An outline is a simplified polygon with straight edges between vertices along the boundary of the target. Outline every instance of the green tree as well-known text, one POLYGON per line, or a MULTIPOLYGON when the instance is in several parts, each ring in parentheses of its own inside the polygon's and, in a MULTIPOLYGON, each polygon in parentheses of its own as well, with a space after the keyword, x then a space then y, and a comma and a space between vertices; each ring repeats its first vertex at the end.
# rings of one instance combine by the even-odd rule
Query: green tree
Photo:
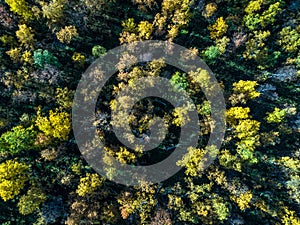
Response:
POLYGON ((26 128, 22 127, 24 126, 19 125, 11 129, 11 131, 8 131, 2 134, 0 138, 0 152, 8 152, 12 154, 17 154, 23 151, 29 150, 33 148, 33 144, 35 140, 36 134, 36 133, 33 128, 33 126, 26 128))
POLYGON ((267 117, 265 118, 268 123, 278 123, 283 122, 286 116, 286 110, 284 109, 280 110, 279 108, 275 107, 274 111, 272 112, 267 113, 267 117))
POLYGON ((59 63, 57 57, 56 57, 51 53, 47 50, 38 49, 34 51, 33 60, 34 58, 34 65, 35 63, 38 67, 43 68, 47 64, 55 66, 59 66, 59 63))
POLYGON ((23 215, 27 215, 32 213, 37 210, 40 204, 46 201, 46 194, 44 194, 40 188, 33 187, 28 190, 26 195, 21 196, 18 203, 19 212, 23 215))
POLYGON ((276 15, 281 11, 280 5, 280 1, 270 5, 269 8, 261 13, 259 13, 262 7, 265 3, 265 1, 261 0, 253 0, 255 1, 250 1, 246 8, 245 9, 246 14, 244 18, 244 22, 246 26, 249 30, 255 30, 259 28, 264 28, 271 24, 274 24, 276 15))
POLYGON ((106 49, 104 47, 99 45, 95 45, 92 49, 92 55, 96 57, 99 57, 105 54, 106 53, 106 49))
POLYGON ((289 25, 288 27, 284 27, 279 33, 280 38, 278 41, 278 42, 280 45, 286 52, 291 53, 299 51, 300 43, 300 25, 299 25, 294 29, 292 29, 289 25))

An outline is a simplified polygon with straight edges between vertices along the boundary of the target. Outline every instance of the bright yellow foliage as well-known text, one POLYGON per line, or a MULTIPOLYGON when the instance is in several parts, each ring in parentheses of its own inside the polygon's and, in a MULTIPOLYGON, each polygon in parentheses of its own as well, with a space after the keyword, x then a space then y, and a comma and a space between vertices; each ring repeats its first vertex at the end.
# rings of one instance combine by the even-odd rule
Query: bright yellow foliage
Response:
POLYGON ((13 199, 16 195, 18 195, 23 188, 24 188, 25 184, 29 179, 29 166, 23 163, 20 163, 14 160, 8 160, 0 165, 0 197, 5 201, 13 199))
POLYGON ((136 159, 136 155, 133 153, 129 151, 124 147, 121 147, 119 151, 116 153, 116 157, 120 163, 124 164, 129 163, 131 163, 135 161, 136 159))
POLYGON ((233 124, 238 120, 245 119, 249 118, 250 108, 248 107, 242 108, 244 107, 233 107, 229 109, 226 112, 227 121, 233 124))
POLYGON ((33 17, 33 13, 30 9, 27 2, 24 0, 5 0, 6 3, 10 6, 10 10, 15 13, 21 16, 26 20, 34 18, 33 17))
POLYGON ((260 93, 255 89, 258 85, 259 84, 255 81, 247 81, 241 80, 238 82, 233 83, 233 89, 234 93, 230 97, 229 99, 233 105, 238 104, 236 103, 241 103, 245 104, 247 101, 247 100, 256 98, 260 96, 260 93))
POLYGON ((260 122, 259 122, 255 120, 245 119, 247 120, 240 120, 238 125, 235 128, 237 135, 238 138, 241 139, 248 137, 251 137, 255 135, 259 131, 260 127, 260 122))
POLYGON ((19 48, 14 48, 12 49, 8 50, 10 51, 6 51, 6 53, 11 59, 12 60, 16 63, 20 61, 21 53, 21 49, 19 48))
POLYGON ((286 207, 284 207, 285 214, 284 215, 281 219, 282 224, 287 225, 299 225, 300 223, 300 218, 296 215, 295 211, 292 211, 290 210, 286 207))
POLYGON ((251 195, 253 194, 249 191, 246 192, 240 195, 236 196, 234 195, 230 196, 231 200, 232 200, 236 203, 237 203, 239 207, 241 210, 245 210, 245 209, 250 207, 250 205, 249 205, 251 201, 253 195, 251 195))
POLYGON ((141 21, 138 25, 138 30, 140 38, 145 39, 145 40, 149 39, 153 30, 153 25, 147 21, 141 21))
POLYGON ((198 174, 202 172, 202 163, 203 157, 205 153, 205 150, 201 149, 194 148, 190 147, 189 149, 188 147, 188 152, 183 158, 183 159, 177 162, 177 165, 186 167, 185 168, 185 171, 186 175, 193 176, 195 176, 200 175, 198 174))
POLYGON ((32 53, 31 52, 26 50, 27 51, 24 51, 21 57, 21 61, 27 63, 32 63, 33 59, 32 58, 32 53))
POLYGON ((248 14, 252 14, 252 13, 260 10, 261 8, 261 6, 263 2, 263 0, 253 0, 255 1, 250 1, 246 8, 245 7, 245 12, 248 14))
POLYGON ((96 174, 87 173, 86 176, 81 178, 78 186, 76 192, 79 196, 85 196, 89 194, 91 194, 99 187, 104 183, 105 179, 96 174))
POLYGON ((37 113, 36 125, 37 125, 39 129, 45 133, 48 136, 60 139, 61 140, 67 140, 71 127, 70 115, 68 113, 64 112, 60 112, 56 109, 54 113, 51 109, 49 112, 49 117, 43 117, 41 114, 40 108, 37 113))
POLYGON ((208 28, 210 32, 210 36, 212 39, 216 39, 222 36, 227 32, 228 26, 224 20, 223 17, 219 17, 216 21, 215 24, 212 25, 208 27, 208 28))

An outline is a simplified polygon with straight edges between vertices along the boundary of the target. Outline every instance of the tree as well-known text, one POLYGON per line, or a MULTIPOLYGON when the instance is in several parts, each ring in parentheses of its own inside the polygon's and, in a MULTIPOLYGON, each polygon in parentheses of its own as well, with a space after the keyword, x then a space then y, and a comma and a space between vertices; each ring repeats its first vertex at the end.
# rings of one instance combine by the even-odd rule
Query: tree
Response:
POLYGON ((226 121, 230 123, 230 124, 234 124, 236 125, 239 120, 243 119, 247 119, 249 118, 250 108, 248 107, 245 108, 241 107, 230 107, 226 112, 226 121))
POLYGON ((77 30, 75 26, 66 26, 63 28, 58 32, 56 34, 58 40, 63 43, 69 44, 73 38, 78 37, 78 35, 77 30))
POLYGON ((85 177, 80 178, 80 182, 77 188, 76 193, 80 196, 85 196, 89 194, 91 194, 104 183, 105 179, 100 177, 98 174, 95 174, 87 173, 85 177))
POLYGON ((0 152, 8 152, 12 154, 17 154, 23 151, 29 150, 33 148, 33 144, 35 140, 36 133, 33 128, 33 126, 26 128, 24 128, 24 127, 20 125, 15 127, 10 131, 8 131, 2 134, 0 138, 0 152))
POLYGON ((153 25, 147 21, 141 21, 138 25, 138 29, 139 35, 141 39, 148 40, 150 37, 153 30, 153 25))
POLYGON ((254 31, 254 33, 253 38, 249 39, 246 43, 246 49, 244 53, 243 52, 243 57, 247 59, 254 59, 258 61, 260 60, 264 60, 267 56, 267 53, 268 49, 264 46, 266 45, 265 42, 270 35, 271 34, 270 31, 254 31))
POLYGON ((259 12, 261 8, 265 3, 263 0, 253 0, 255 1, 250 1, 248 5, 245 9, 246 14, 244 18, 244 22, 246 26, 249 30, 255 30, 260 27, 264 28, 271 24, 274 24, 275 20, 275 18, 278 12, 281 11, 280 5, 280 1, 270 5, 268 9, 264 11, 260 14, 259 12))
POLYGON ((143 11, 147 11, 147 8, 152 9, 153 7, 153 6, 157 5, 156 1, 154 0, 132 0, 133 3, 138 5, 139 6, 139 10, 140 9, 143 11))
POLYGON ((202 173, 203 159, 203 158, 205 154, 205 150, 202 149, 190 148, 188 150, 188 153, 184 156, 182 160, 177 162, 177 165, 186 167, 185 168, 185 174, 189 176, 197 176, 202 173))
POLYGON ((246 192, 241 194, 236 196, 237 195, 232 195, 230 196, 231 200, 232 200, 237 203, 238 206, 242 211, 245 210, 245 209, 250 207, 249 202, 250 204, 253 194, 249 191, 246 192))
POLYGON ((7 160, 7 161, 0 164, 0 197, 5 201, 13 199, 14 197, 20 193, 20 192, 24 187, 26 183, 29 179, 29 173, 30 169, 29 166, 23 163, 20 163, 15 160, 7 160))
POLYGON ((68 110, 70 110, 72 108, 73 102, 74 91, 70 90, 66 87, 64 88, 57 88, 56 91, 56 99, 58 104, 60 105, 61 109, 68 110))
POLYGON ((120 42, 123 43, 128 43, 139 40, 146 40, 150 39, 151 35, 153 31, 153 26, 150 22, 146 21, 142 21, 138 24, 136 24, 133 18, 130 18, 122 22, 123 30, 122 34, 121 32, 120 42))
POLYGON ((284 207, 284 212, 285 212, 283 216, 282 215, 281 220, 282 224, 287 225, 296 225, 300 223, 300 218, 296 215, 295 211, 289 210, 288 207, 284 207))
POLYGON ((21 45, 27 48, 32 48, 35 41, 34 38, 34 33, 32 28, 27 26, 26 24, 21 24, 23 25, 19 25, 19 30, 16 31, 16 35, 21 45))
POLYGON ((106 49, 104 47, 99 45, 95 45, 92 49, 92 55, 96 57, 99 57, 105 54, 106 53, 106 49))
POLYGON ((33 13, 30 9, 29 5, 28 4, 25 0, 5 0, 5 2, 9 5, 12 12, 16 13, 21 16, 26 20, 34 19, 33 18, 33 13))
POLYGON ((292 30, 291 26, 285 27, 279 32, 279 37, 281 38, 277 41, 279 44, 284 50, 285 51, 289 53, 297 52, 298 49, 299 51, 300 43, 300 25, 293 29, 292 30))
POLYGON ((283 121, 285 119, 286 115, 286 110, 284 109, 280 110, 279 108, 275 107, 274 111, 272 112, 267 113, 267 117, 265 118, 268 123, 279 123, 283 121))
POLYGON ((245 9, 245 12, 248 14, 254 14, 252 13, 259 11, 261 9, 262 3, 265 1, 263 0, 253 0, 255 1, 250 1, 245 9))
POLYGON ((47 18, 51 23, 56 23, 61 22, 61 21, 63 18, 63 11, 66 5, 68 5, 68 0, 52 0, 48 3, 44 2, 45 1, 40 1, 42 8, 43 17, 47 18))
POLYGON ((74 52, 73 56, 72 54, 72 59, 75 64, 75 65, 82 66, 84 65, 85 60, 85 56, 83 54, 76 52, 74 52))
POLYGON ((38 49, 34 51, 33 60, 34 58, 34 64, 41 68, 44 68, 46 64, 56 66, 56 67, 60 65, 59 64, 57 57, 56 57, 51 53, 47 50, 38 49))
POLYGON ((216 20, 215 24, 209 26, 208 29, 210 32, 210 36, 212 39, 216 39, 221 37, 227 32, 228 26, 225 22, 223 18, 224 17, 220 17, 216 20))
POLYGON ((21 196, 18 203, 19 212, 23 215, 27 215, 32 213, 37 210, 40 204, 46 201, 46 194, 44 194, 40 188, 33 187, 28 190, 26 195, 21 196))
POLYGON ((35 123, 38 128, 48 136, 59 139, 64 141, 68 139, 68 136, 71 129, 71 125, 70 116, 69 114, 65 112, 60 112, 57 108, 55 111, 51 110, 49 112, 49 117, 42 117, 40 107, 37 113, 37 117, 35 123))
POLYGON ((167 33, 166 37, 170 40, 175 40, 173 39, 177 37, 179 31, 182 27, 186 26, 190 20, 191 16, 190 8, 192 4, 192 0, 185 0, 181 1, 177 0, 174 1, 170 0, 165 0, 162 2, 162 6, 161 13, 156 14, 153 24, 155 29, 155 33, 158 35, 162 34, 167 33))
POLYGON ((237 105, 235 104, 240 103, 245 104, 248 100, 253 99, 254 99, 260 96, 260 93, 255 89, 258 85, 259 84, 255 81, 248 81, 240 80, 240 81, 233 83, 233 91, 234 93, 230 96, 229 100, 230 100, 232 105, 237 105))
POLYGON ((131 214, 136 213, 139 215, 140 223, 143 224, 148 224, 151 218, 151 215, 157 203, 157 199, 155 197, 156 189, 158 188, 154 185, 151 185, 147 183, 142 182, 140 187, 137 187, 136 190, 133 190, 133 193, 129 192, 124 192, 119 195, 117 199, 117 200, 120 205, 121 215, 123 219, 127 219, 131 214))
POLYGON ((6 53, 11 59, 12 60, 16 63, 20 61, 21 55, 21 49, 19 48, 14 48, 12 49, 8 50, 10 51, 6 51, 6 53))
POLYGON ((261 17, 260 18, 260 25, 264 28, 271 24, 274 24, 277 13, 281 11, 280 4, 280 2, 276 2, 276 3, 270 5, 268 9, 262 13, 261 17))
POLYGON ((205 9, 202 13, 202 15, 206 18, 208 18, 212 16, 217 10, 217 4, 215 3, 208 3, 205 7, 205 9))

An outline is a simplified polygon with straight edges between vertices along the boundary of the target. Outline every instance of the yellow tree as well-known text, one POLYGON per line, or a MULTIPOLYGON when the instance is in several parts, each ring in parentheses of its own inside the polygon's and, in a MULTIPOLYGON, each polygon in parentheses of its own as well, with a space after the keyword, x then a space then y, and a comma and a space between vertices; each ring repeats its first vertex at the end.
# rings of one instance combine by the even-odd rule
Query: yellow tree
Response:
POLYGON ((43 117, 41 114, 41 110, 39 109, 37 113, 36 124, 39 129, 43 132, 44 132, 46 136, 52 137, 56 138, 60 140, 67 140, 68 138, 69 133, 71 129, 71 125, 70 116, 69 114, 65 112, 60 112, 57 108, 55 111, 51 110, 49 112, 49 117, 43 117))
POLYGON ((20 163, 14 160, 8 160, 0 165, 0 197, 5 201, 13 199, 14 197, 20 193, 20 192, 24 187, 26 183, 29 179, 29 166, 23 163, 20 163))
POLYGON ((66 26, 63 28, 58 32, 56 34, 58 40, 63 43, 69 44, 74 37, 78 37, 78 35, 77 30, 75 26, 66 26))
POLYGON ((5 0, 6 3, 10 6, 10 10, 15 13, 21 16, 26 20, 33 19, 33 13, 30 9, 30 8, 25 0, 5 0))
POLYGON ((16 31, 16 35, 21 45, 27 48, 32 48, 34 43, 34 33, 32 28, 27 26, 26 24, 21 24, 23 25, 19 25, 19 30, 16 31))
POLYGON ((219 17, 216 21, 215 24, 209 26, 208 28, 210 32, 210 36, 212 39, 216 39, 221 37, 227 32, 228 26, 225 21, 223 17, 219 17))

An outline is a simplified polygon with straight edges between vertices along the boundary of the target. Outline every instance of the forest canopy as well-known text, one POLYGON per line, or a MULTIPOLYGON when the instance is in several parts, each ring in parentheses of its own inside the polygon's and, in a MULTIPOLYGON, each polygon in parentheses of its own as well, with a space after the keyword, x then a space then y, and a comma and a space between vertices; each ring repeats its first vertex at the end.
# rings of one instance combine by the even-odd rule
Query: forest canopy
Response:
POLYGON ((116 0, 0 0, 0 215, 0 225, 89 224, 160 225, 199 224, 250 225, 255 224, 300 225, 300 0, 294 0, 116 0), (129 54, 124 56, 118 65, 118 70, 99 94, 94 114, 97 137, 105 144, 104 153, 98 156, 104 163, 105 174, 100 174, 88 163, 79 150, 72 126, 72 111, 74 96, 82 75, 93 62, 118 46, 149 40, 157 40, 180 45, 190 50, 183 58, 194 59, 197 55, 209 66, 222 90, 226 105, 226 131, 220 150, 213 146, 206 146, 210 136, 217 124, 212 116, 215 110, 202 89, 216 91, 205 69, 187 72, 169 65, 162 58, 134 64, 127 69, 126 62, 137 60, 129 54), (162 99, 153 97, 145 98, 131 105, 129 96, 117 97, 125 87, 138 88, 149 84, 137 84, 138 79, 146 77, 168 79, 172 87, 186 91, 192 100, 199 120, 199 132, 187 134, 190 138, 197 137, 197 145, 186 148, 186 152, 175 164, 183 168, 172 177, 159 183, 150 183, 140 177, 140 185, 126 186, 112 181, 123 172, 113 166, 112 156, 122 165, 145 166, 160 162, 175 152, 182 134, 181 127, 190 123, 188 115, 192 108, 190 104, 182 104, 177 107, 162 99), (129 124, 131 134, 127 136, 130 143, 134 139, 146 143, 157 137, 149 131, 154 117, 159 117, 161 136, 165 136, 154 150, 146 151, 137 144, 133 149, 121 143, 113 132, 114 128, 129 124), (112 111, 130 107, 130 115, 122 114, 116 119, 112 119, 112 111), (215 160, 204 170, 206 152, 215 153, 215 160))

